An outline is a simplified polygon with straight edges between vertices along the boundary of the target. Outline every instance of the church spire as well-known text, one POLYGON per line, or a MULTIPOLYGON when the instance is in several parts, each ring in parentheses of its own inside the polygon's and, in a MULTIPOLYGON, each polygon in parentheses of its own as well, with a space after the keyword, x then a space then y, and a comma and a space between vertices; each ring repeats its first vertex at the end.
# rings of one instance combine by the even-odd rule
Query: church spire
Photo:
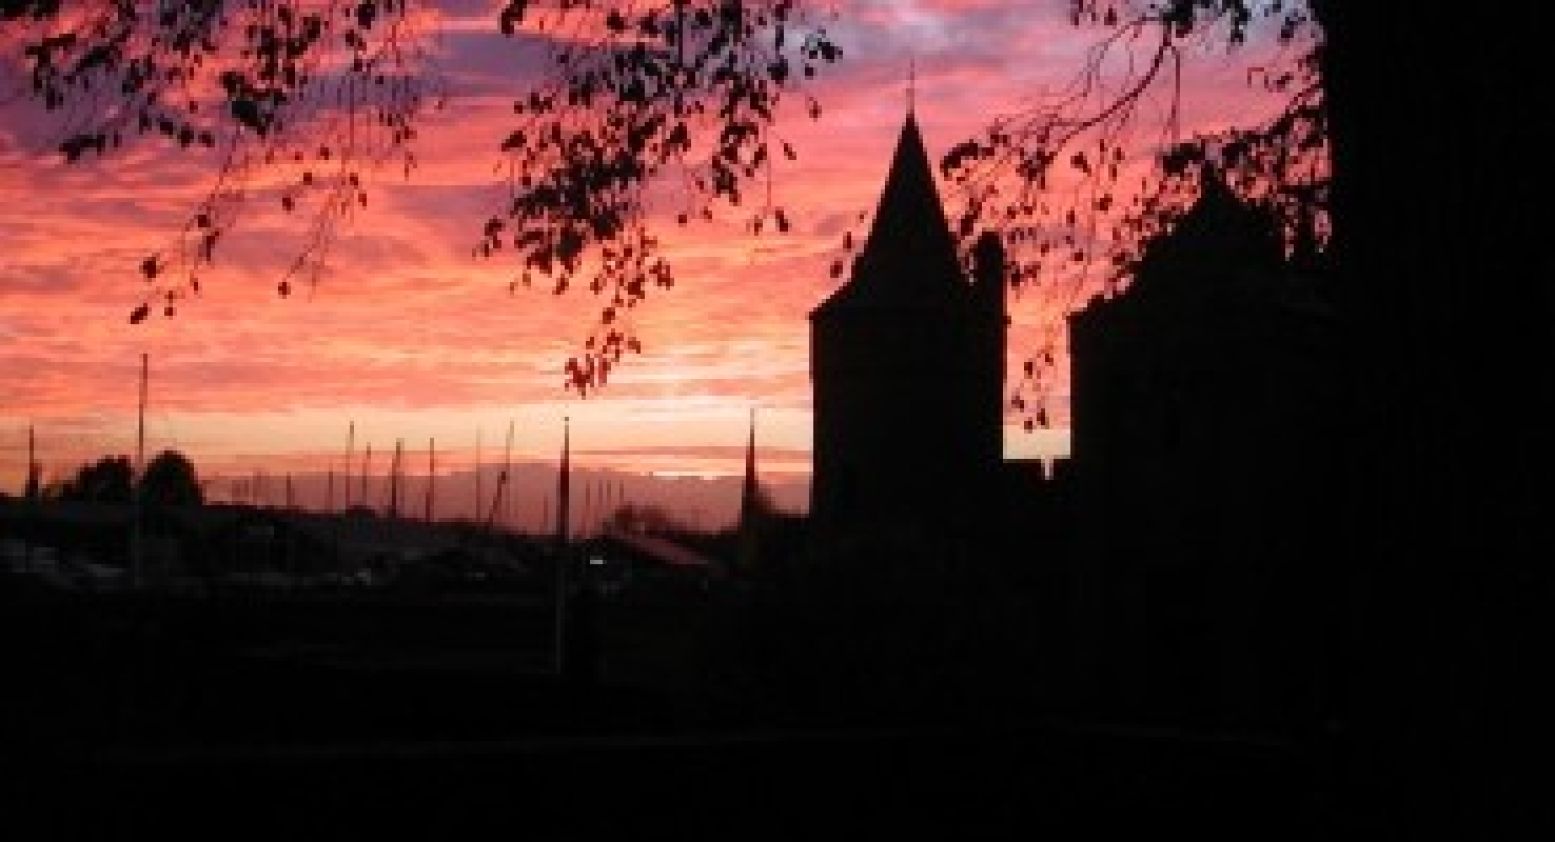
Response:
POLYGON ((740 520, 742 528, 746 528, 748 524, 757 513, 759 486, 757 478, 755 443, 755 409, 751 408, 750 413, 749 430, 741 504, 740 520))
POLYGON ((948 301, 965 294, 965 279, 937 189, 930 160, 914 113, 910 109, 904 121, 869 233, 848 282, 816 311, 856 307, 945 306, 948 301))
POLYGON ((755 407, 750 410, 749 430, 745 466, 745 471, 738 527, 739 542, 735 564, 737 569, 749 573, 758 565, 760 520, 762 516, 756 465, 755 436, 755 407))

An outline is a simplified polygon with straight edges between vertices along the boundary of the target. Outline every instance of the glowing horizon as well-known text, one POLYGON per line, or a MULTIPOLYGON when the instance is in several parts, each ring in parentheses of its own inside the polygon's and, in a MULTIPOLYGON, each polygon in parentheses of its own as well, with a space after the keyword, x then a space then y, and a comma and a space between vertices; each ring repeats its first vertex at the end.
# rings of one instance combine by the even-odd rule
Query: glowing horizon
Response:
MULTIPOLYGON (((646 353, 624 361, 603 393, 583 399, 563 390, 562 364, 584 337, 598 305, 582 290, 558 298, 537 287, 507 294, 511 265, 471 257, 481 222, 501 194, 490 175, 522 61, 483 12, 450 19, 442 38, 456 99, 422 128, 421 169, 408 183, 384 176, 374 189, 374 205, 336 244, 330 277, 283 300, 273 291, 296 240, 297 222, 255 198, 255 209, 227 244, 200 297, 182 304, 176 317, 130 326, 125 319, 141 292, 135 265, 171 237, 211 172, 208 156, 144 142, 107 161, 59 162, 37 113, 12 103, 0 128, 0 214, 6 233, 0 267, 0 365, 10 399, 0 416, 0 492, 20 489, 25 468, 27 426, 36 425, 46 479, 59 478, 95 456, 134 451, 136 387, 140 353, 152 358, 147 453, 172 447, 187 453, 204 475, 236 475, 285 465, 321 473, 344 456, 347 424, 355 421, 357 456, 368 441, 381 453, 401 437, 414 453, 436 438, 446 471, 468 470, 479 429, 489 463, 513 418, 517 461, 554 460, 562 415, 571 416, 578 464, 627 472, 728 476, 741 471, 749 407, 758 407, 763 475, 803 481, 811 441, 807 313, 839 283, 827 276, 843 230, 875 203, 905 110, 908 61, 916 65, 916 113, 931 154, 936 157, 1035 88, 1066 83, 1093 32, 1069 28, 1062 2, 1041 9, 990 0, 846 3, 833 30, 847 57, 813 87, 826 112, 813 124, 791 109, 780 127, 801 155, 779 171, 774 190, 797 224, 789 235, 747 236, 737 214, 685 228, 657 226, 677 273, 676 289, 655 294, 633 316, 646 353)), ((1221 123, 1246 109, 1245 83, 1230 66, 1202 83, 1202 123, 1221 123)), ((1006 454, 1013 458, 1050 457, 1067 452, 1067 430, 1021 432, 1014 414, 1007 418, 1006 454)), ((1011 299, 1010 372, 1016 372, 1039 320, 1031 302, 1011 299)))

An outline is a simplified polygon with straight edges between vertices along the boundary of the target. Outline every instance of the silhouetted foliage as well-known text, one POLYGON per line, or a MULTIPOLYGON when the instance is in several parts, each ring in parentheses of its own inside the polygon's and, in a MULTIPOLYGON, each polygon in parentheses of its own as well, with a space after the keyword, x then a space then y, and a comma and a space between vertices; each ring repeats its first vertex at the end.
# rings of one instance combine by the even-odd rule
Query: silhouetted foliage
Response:
POLYGON ((208 0, 154 5, 97 0, 83 3, 14 2, 0 14, 0 35, 21 54, 8 70, 23 74, 31 97, 58 116, 63 138, 58 150, 67 162, 115 153, 139 136, 159 137, 186 150, 215 149, 219 168, 206 195, 198 201, 171 245, 141 259, 138 270, 147 285, 145 301, 130 314, 132 323, 145 319, 155 305, 171 316, 178 301, 200 291, 199 274, 213 264, 218 246, 248 202, 260 193, 289 211, 305 201, 317 202, 310 233, 277 290, 287 295, 296 276, 315 280, 339 224, 368 203, 365 180, 370 172, 392 162, 408 173, 416 163, 411 147, 417 121, 437 102, 443 86, 429 62, 426 38, 430 22, 417 3, 404 0, 335 0, 319 3, 290 0, 263 3, 208 0), (278 191, 265 186, 273 178, 282 182, 278 191))
POLYGON ((165 450, 152 459, 147 465, 139 484, 143 500, 149 505, 184 506, 202 504, 204 497, 193 464, 187 457, 177 451, 165 450))
MULTIPOLYGON (((568 384, 582 392, 603 384, 624 353, 642 350, 626 316, 655 288, 669 289, 674 273, 646 226, 647 189, 672 173, 678 222, 713 218, 716 207, 752 206, 751 227, 758 232, 768 220, 785 232, 791 223, 770 189, 775 161, 797 154, 773 126, 784 95, 842 53, 821 28, 811 28, 801 3, 785 0, 734 3, 723 0, 676 0, 656 3, 584 2, 547 10, 512 1, 502 15, 503 32, 512 35, 525 23, 542 32, 568 34, 549 49, 560 76, 514 101, 515 126, 500 145, 510 164, 509 203, 487 222, 480 252, 487 257, 509 245, 517 252, 523 286, 543 278, 558 295, 580 280, 606 303, 582 354, 567 363, 568 384), (746 197, 756 180, 764 179, 753 201, 746 197)), ((806 111, 813 119, 822 112, 815 98, 805 98, 806 111)))
POLYGON ((962 204, 954 227, 966 252, 975 233, 989 226, 1001 231, 1013 257, 1007 278, 1014 287, 1038 287, 1049 305, 1037 314, 1045 329, 1023 366, 1024 384, 1012 401, 1026 416, 1026 427, 1057 425, 1052 404, 1062 362, 1064 317, 1094 294, 1115 295, 1131 278, 1145 244, 1169 229, 1196 199, 1200 167, 1213 164, 1241 196, 1280 212, 1289 240, 1301 224, 1326 232, 1329 146, 1320 64, 1322 35, 1307 3, 1288 0, 1174 0, 1140 4, 1123 0, 1069 0, 1071 24, 1102 30, 1070 84, 992 121, 982 136, 957 143, 943 157, 940 170, 959 190, 962 204), (1264 121, 1203 135, 1183 136, 1179 124, 1185 58, 1190 51, 1222 43, 1227 50, 1250 50, 1253 41, 1272 47, 1267 63, 1250 68, 1248 86, 1278 95, 1281 107, 1264 121))
MULTIPOLYGON (((219 244, 252 200, 276 201, 282 211, 311 210, 310 232, 276 290, 285 297, 296 280, 316 283, 339 227, 368 205, 367 182, 389 164, 411 175, 420 122, 450 93, 437 68, 431 38, 437 31, 439 3, 428 0, 355 0, 248 2, 205 0, 147 5, 106 0, 67 4, 13 0, 0 7, 0 38, 21 52, 6 68, 23 77, 31 97, 60 118, 64 160, 113 154, 138 135, 159 137, 184 149, 215 148, 219 171, 171 245, 140 260, 146 298, 129 316, 137 324, 158 308, 171 317, 180 301, 201 290, 199 275, 214 263, 219 244)), ((796 0, 576 0, 554 5, 511 0, 498 9, 492 25, 521 49, 545 52, 552 75, 516 83, 513 127, 493 145, 505 162, 507 198, 483 226, 476 251, 486 256, 511 248, 519 265, 512 285, 540 279, 559 295, 580 282, 603 301, 600 316, 580 355, 566 363, 567 384, 583 392, 603 384, 623 354, 641 350, 626 314, 656 288, 670 288, 674 275, 646 224, 646 192, 653 184, 680 184, 679 220, 710 219, 716 207, 751 207, 754 229, 769 220, 782 231, 790 221, 769 187, 775 160, 795 157, 794 147, 774 130, 780 101, 842 52, 796 0)), ((807 97, 805 111, 819 117, 820 103, 807 97)))
POLYGON ((82 466, 73 477, 62 486, 59 493, 60 499, 71 501, 117 503, 131 502, 134 477, 133 467, 129 456, 106 456, 94 463, 82 466))

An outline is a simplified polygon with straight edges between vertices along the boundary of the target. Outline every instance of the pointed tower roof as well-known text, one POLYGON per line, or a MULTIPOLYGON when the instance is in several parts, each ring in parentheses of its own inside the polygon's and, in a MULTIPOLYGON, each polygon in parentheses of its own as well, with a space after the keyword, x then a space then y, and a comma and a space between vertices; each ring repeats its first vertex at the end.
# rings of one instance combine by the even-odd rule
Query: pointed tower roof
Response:
POLYGON ((741 502, 740 521, 742 526, 746 525, 755 514, 758 503, 759 488, 756 465, 755 412, 753 407, 750 412, 749 434, 745 465, 745 471, 741 502))
POLYGON ((854 265, 851 279, 815 310, 812 316, 840 308, 884 308, 937 306, 965 294, 966 286, 952 237, 935 184, 933 173, 914 114, 910 110, 903 125, 867 240, 854 265))

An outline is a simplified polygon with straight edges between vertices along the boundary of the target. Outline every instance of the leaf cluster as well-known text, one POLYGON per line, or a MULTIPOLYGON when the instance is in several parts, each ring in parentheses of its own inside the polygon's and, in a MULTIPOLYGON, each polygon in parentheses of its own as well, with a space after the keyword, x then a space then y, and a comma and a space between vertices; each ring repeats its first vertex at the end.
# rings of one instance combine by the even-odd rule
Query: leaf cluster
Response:
POLYGON ((980 135, 955 145, 942 157, 941 172, 956 189, 960 204, 955 229, 965 250, 984 226, 1001 231, 1012 257, 1008 279, 1017 292, 1032 292, 1041 302, 1039 341, 1022 366, 1023 378, 1010 400, 1029 429, 1057 424, 1056 397, 1063 384, 1065 318, 1095 295, 1115 296, 1128 284, 1147 243, 1170 230, 1196 197, 1202 169, 1218 170, 1242 198, 1276 210, 1292 238, 1299 220, 1326 216, 1328 164, 1327 126, 1319 67, 1323 38, 1306 4, 1292 0, 1161 0, 1144 4, 1120 0, 1070 0, 1069 13, 1073 26, 1101 30, 1072 82, 1022 110, 995 118, 980 135), (1283 106, 1263 123, 1186 136, 1180 129, 1184 60, 1189 49, 1243 49, 1251 37, 1270 44, 1270 61, 1249 70, 1248 86, 1277 95, 1283 106))
POLYGON ((305 242, 276 289, 285 296, 298 275, 314 282, 339 225, 367 204, 367 175, 391 160, 411 170, 417 119, 436 99, 439 81, 425 49, 426 17, 416 0, 162 0, 154 3, 96 0, 68 4, 11 0, 0 7, 0 33, 21 46, 26 93, 60 120, 59 154, 68 162, 110 154, 139 139, 164 141, 190 153, 213 156, 214 182, 186 219, 173 243, 140 261, 140 275, 148 286, 130 321, 143 321, 157 305, 170 317, 178 300, 200 291, 199 272, 213 264, 218 247, 253 194, 261 194, 289 212, 311 199, 317 202, 305 242))
MULTIPOLYGON (((507 173, 508 201, 486 222, 478 252, 487 258, 511 248, 519 267, 514 287, 543 281, 557 295, 582 282, 603 304, 584 349, 566 364, 567 385, 583 394, 604 385, 613 366, 642 348, 626 316, 655 289, 671 289, 676 276, 647 225, 652 210, 672 213, 680 225, 714 219, 716 209, 748 205, 752 186, 762 188, 749 227, 758 234, 769 219, 780 232, 792 227, 786 211, 772 201, 771 177, 775 160, 796 158, 794 146, 776 134, 775 124, 782 99, 843 53, 822 27, 812 23, 793 0, 665 0, 658 2, 575 0, 544 8, 517 0, 504 6, 498 25, 514 39, 545 36, 557 75, 513 101, 514 124, 499 145, 507 173)), ((807 96, 804 111, 812 118, 820 117, 820 103, 807 96)))

